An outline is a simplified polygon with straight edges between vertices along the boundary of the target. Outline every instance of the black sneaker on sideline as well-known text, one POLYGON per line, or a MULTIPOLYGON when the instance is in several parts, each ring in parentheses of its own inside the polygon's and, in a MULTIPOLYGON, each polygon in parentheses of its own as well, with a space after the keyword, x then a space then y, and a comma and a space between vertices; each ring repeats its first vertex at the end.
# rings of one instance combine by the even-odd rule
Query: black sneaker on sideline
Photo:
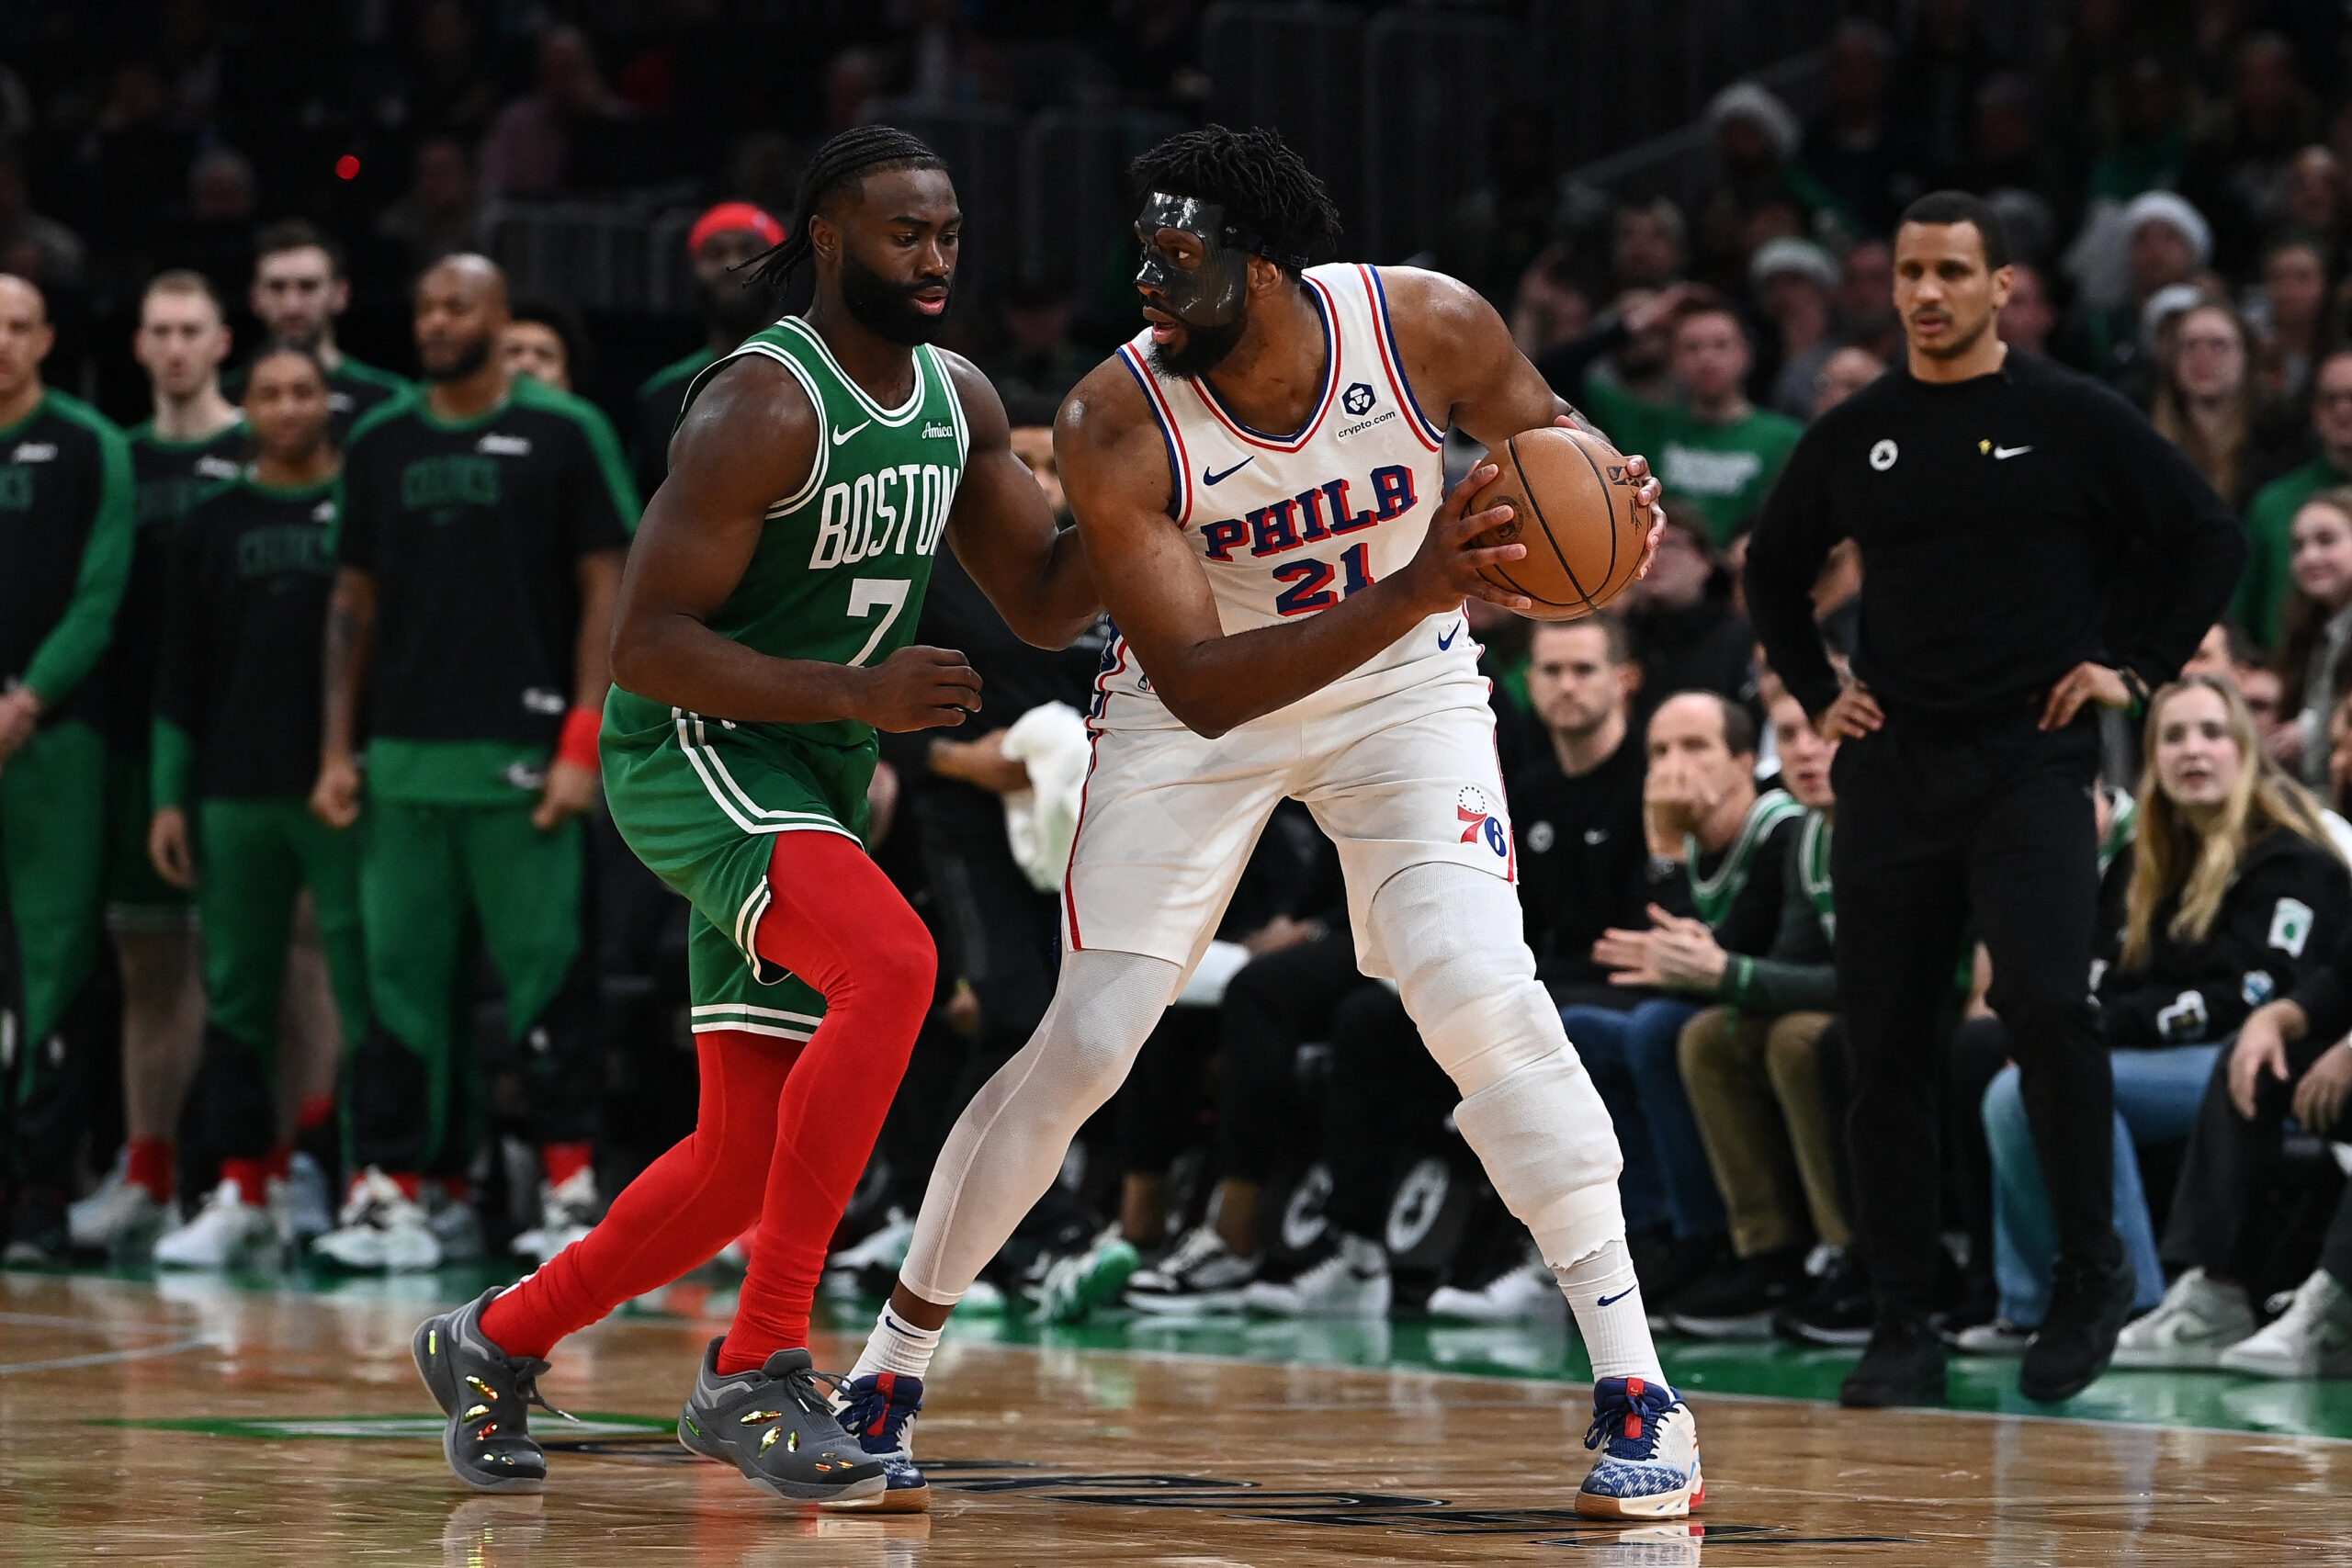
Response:
POLYGON ((2049 1307, 2021 1365, 2018 1388, 2025 1396, 2039 1403, 2059 1403, 2081 1393, 2109 1368, 2120 1329, 2130 1315, 2137 1280, 2129 1261, 2118 1245, 2112 1263, 2062 1255, 2054 1266, 2049 1307))
POLYGON ((1840 1385, 1839 1404, 1849 1408, 1883 1408, 1901 1406, 1939 1406, 1947 1403, 1947 1351, 1923 1315, 1892 1312, 1882 1314, 1872 1331, 1864 1355, 1840 1385))
POLYGON ((1628 1252, 1640 1284, 1653 1331, 1664 1331, 1668 1325, 1663 1307, 1706 1277, 1730 1269, 1732 1263, 1727 1238, 1721 1234, 1679 1239, 1662 1227, 1628 1237, 1628 1252))
POLYGON ((1775 1316, 1774 1327, 1781 1336, 1804 1343, 1836 1347, 1860 1347, 1868 1343, 1877 1315, 1868 1269, 1856 1248, 1830 1249, 1820 1271, 1810 1279, 1810 1288, 1796 1303, 1775 1316))
POLYGON ((1673 1330, 1699 1338, 1717 1340, 1760 1340, 1771 1337, 1774 1315, 1796 1301, 1807 1279, 1804 1270, 1806 1248, 1797 1245, 1739 1260, 1729 1270, 1699 1280, 1668 1303, 1664 1312, 1673 1330))
POLYGON ((0 1262, 9 1266, 60 1267, 70 1261, 70 1235, 66 1193, 48 1187, 27 1184, 17 1190, 11 1209, 8 1236, 0 1262))

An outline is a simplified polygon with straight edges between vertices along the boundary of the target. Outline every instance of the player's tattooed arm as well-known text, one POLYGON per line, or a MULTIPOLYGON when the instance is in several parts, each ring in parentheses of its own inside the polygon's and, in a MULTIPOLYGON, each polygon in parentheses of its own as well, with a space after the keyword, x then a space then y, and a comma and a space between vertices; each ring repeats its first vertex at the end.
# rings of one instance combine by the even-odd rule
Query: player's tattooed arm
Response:
POLYGON ((323 704, 321 770, 310 802, 312 813, 337 829, 350 826, 358 818, 361 781, 356 752, 357 711, 365 684, 376 611, 376 592, 373 575, 345 566, 339 570, 330 602, 324 635, 323 704))
POLYGON ((1056 457, 1106 606, 1168 710, 1194 732, 1212 738, 1298 700, 1362 665, 1429 616, 1457 610, 1467 595, 1521 608, 1529 602, 1487 582, 1477 569, 1523 558, 1523 544, 1471 549, 1468 540, 1508 517, 1502 509, 1465 515, 1466 502, 1497 471, 1482 466, 1441 505, 1419 553, 1405 569, 1310 616, 1226 636, 1206 573, 1169 513, 1174 487, 1164 444, 1142 393, 1117 359, 1091 371, 1064 403, 1057 423, 1056 457))
POLYGON ((1029 469, 1012 450, 1010 423, 998 394, 986 377, 962 356, 943 352, 970 433, 970 446, 947 525, 946 539, 960 561, 1018 637, 1036 647, 1065 648, 1092 624, 1101 607, 1079 530, 1059 531, 1042 491, 1029 469))
POLYGON ((756 549, 769 507, 805 485, 821 437, 815 409, 789 370, 762 355, 743 355, 715 376, 687 412, 671 445, 671 473, 647 506, 622 576, 611 644, 612 680, 642 697, 709 716, 759 722, 815 723, 847 718, 898 731, 956 724, 978 705, 978 679, 958 653, 926 648, 903 648, 876 668, 770 657, 714 631, 707 623, 738 586, 756 549))

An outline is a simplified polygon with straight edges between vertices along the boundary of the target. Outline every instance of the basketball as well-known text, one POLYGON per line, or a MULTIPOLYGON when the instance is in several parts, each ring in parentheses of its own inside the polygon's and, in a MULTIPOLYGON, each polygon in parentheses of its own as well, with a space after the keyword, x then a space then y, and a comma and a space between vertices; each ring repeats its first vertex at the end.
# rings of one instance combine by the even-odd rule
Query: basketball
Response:
POLYGON ((1521 433, 1489 455, 1502 471, 1470 504, 1472 513, 1508 502, 1512 518, 1471 541, 1480 547, 1520 542, 1528 547, 1524 558, 1480 569, 1486 580, 1533 601, 1521 614, 1544 621, 1577 619, 1606 605, 1634 581, 1651 524, 1649 513, 1635 503, 1636 482, 1624 472, 1624 457, 1601 435, 1552 425, 1521 433))

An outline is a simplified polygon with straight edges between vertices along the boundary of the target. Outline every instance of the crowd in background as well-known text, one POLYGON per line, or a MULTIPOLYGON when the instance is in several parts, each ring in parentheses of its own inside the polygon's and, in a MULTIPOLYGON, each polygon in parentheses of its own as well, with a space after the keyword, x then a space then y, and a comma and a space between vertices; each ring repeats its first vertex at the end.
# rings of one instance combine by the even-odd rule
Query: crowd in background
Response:
MULTIPOLYGON (((2326 1140, 2341 1130, 2352 1045, 2319 1039, 2276 1058, 2233 1049, 2261 1008, 2328 981, 2352 909, 2352 30, 2306 6, 2102 0, 2054 7, 2030 49, 2003 58, 1967 0, 1857 16, 1826 39, 1826 103, 1809 120, 1753 83, 1725 89, 1705 118, 1705 194, 1593 193, 1564 178, 1525 117, 1504 107, 1487 129, 1489 175, 1414 259, 1478 287, 1562 397, 1645 454, 1667 489, 1654 570, 1608 613, 1563 626, 1473 608, 1539 973, 1603 1093, 1627 1156, 1621 1188, 1645 1297, 1661 1321, 1697 1336, 1860 1343, 1871 1324, 1867 1259, 1854 1245, 1828 870, 1833 747, 1762 665, 1739 596, 1744 538, 1805 423, 1901 365, 1893 218, 1914 196, 1954 184, 1988 195, 2018 260, 1998 326, 2013 353, 2052 356, 2113 386, 2244 513, 2250 558, 2227 620, 2145 714, 2108 721, 2100 962, 2093 976, 2116 1055, 2119 1224, 2149 1314, 2127 1330, 2120 1359, 2289 1376, 2352 1374, 2352 1224, 2326 1140)), ((381 843, 311 777, 214 786, 156 764, 202 735, 171 690, 199 557, 184 534, 188 507, 304 494, 340 467, 343 514, 391 504, 354 486, 397 484, 370 450, 416 392, 352 355, 443 378, 434 265, 478 242, 485 196, 534 196, 669 181, 711 200, 689 238, 700 329, 663 322, 631 396, 560 306, 518 299, 493 321, 500 394, 577 430, 576 474, 612 515, 568 540, 568 630, 591 621, 693 374, 789 302, 747 296, 728 269, 781 238, 796 144, 852 122, 876 94, 1023 94, 1035 51, 983 6, 820 7, 808 40, 772 49, 726 6, 680 0, 628 36, 589 38, 544 6, 276 6, 168 0, 135 51, 84 7, 34 6, 0 26, 0 510, 81 505, 80 528, 120 540, 119 595, 61 671, 0 584, 0 793, 96 790, 108 815, 82 864, 96 881, 28 913, 33 803, 0 810, 13 899, 9 1260, 154 1255, 188 1267, 307 1256, 322 1266, 423 1269, 512 1245, 543 1258, 588 1225, 626 1177, 691 1123, 693 1055, 685 1041, 684 916, 600 820, 592 796, 562 795, 567 689, 523 765, 531 831, 563 838, 574 882, 528 963, 480 886, 449 894, 445 944, 361 932, 381 843), (279 910, 234 966, 220 953, 210 794, 293 802, 379 846, 328 846, 265 890, 279 910), (416 1128, 397 1180, 354 1138, 353 1067, 414 987, 402 964, 431 965, 436 1069, 400 1107, 416 1128), (29 478, 87 446, 91 489, 55 502, 29 478), (30 764, 82 725, 88 755, 50 774, 30 764), (246 1213, 181 1245, 224 1189, 246 1213), (60 329, 44 369, 28 356, 46 321, 60 329), (358 177, 337 177, 334 150, 357 148, 358 177)), ((1452 1092, 1385 984, 1359 976, 1331 849, 1300 810, 1277 813, 1201 972, 974 1299, 1069 1317, 1097 1305, 1158 1313, 1560 1318, 1550 1277, 1477 1176, 1447 1119, 1452 1092)), ((887 1282, 956 1111, 1035 1026, 1056 964, 1052 876, 1014 852, 1005 800, 1044 787, 1008 731, 1060 702, 1082 711, 1100 640, 1026 649, 943 558, 920 640, 965 649, 990 705, 958 730, 888 738, 872 847, 933 925, 942 988, 865 1186, 844 1224, 836 1276, 887 1282)), ((1964 1349, 2015 1354, 2039 1322, 2055 1245, 1982 955, 1959 952, 1945 1140, 1947 1325, 1964 1349)), ((1107 342, 1125 333, 1066 280, 1020 279, 958 323, 1059 509, 1046 433, 1054 405, 1107 342)), ((1182 114, 1202 103, 1197 6, 1159 0, 1035 23, 1104 93, 1182 114)), ((283 517, 278 558, 320 632, 340 517, 283 517)), ((1858 566, 1840 557, 1815 590, 1833 650, 1852 645, 1858 566)))

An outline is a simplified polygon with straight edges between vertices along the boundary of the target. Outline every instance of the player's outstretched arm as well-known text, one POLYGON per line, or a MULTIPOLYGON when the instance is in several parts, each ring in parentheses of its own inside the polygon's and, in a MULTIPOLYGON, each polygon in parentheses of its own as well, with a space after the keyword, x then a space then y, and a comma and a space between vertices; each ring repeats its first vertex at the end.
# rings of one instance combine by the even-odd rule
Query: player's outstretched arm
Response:
POLYGON ((1507 507, 1464 516, 1465 502, 1496 474, 1491 465, 1475 470, 1442 503, 1419 550, 1408 567, 1325 610, 1289 624, 1225 636, 1205 572, 1168 513, 1174 485, 1161 438, 1142 394, 1118 362, 1111 360, 1090 374, 1065 401, 1056 424, 1056 456, 1105 604, 1168 709, 1192 730, 1211 738, 1296 701, 1359 667, 1427 617, 1456 609, 1468 595, 1521 609, 1530 602, 1486 581, 1477 569, 1523 558, 1523 545, 1470 548, 1467 541, 1509 517, 1507 507))
POLYGON ((1080 532, 1059 530, 1037 482, 1011 447, 1009 421, 998 394, 985 376, 959 355, 944 354, 970 434, 969 448, 945 536, 960 561, 1017 636, 1037 648, 1064 649, 1091 625, 1101 607, 1080 532))
POLYGON ((766 656, 712 630, 707 623, 739 584, 758 544, 768 508, 806 483, 820 436, 814 408, 787 369, 762 356, 745 355, 717 375, 688 412, 672 443, 672 471, 646 509, 624 572, 615 620, 611 661, 613 681, 638 695, 701 714, 757 722, 817 723, 849 717, 895 731, 953 725, 978 705, 979 680, 959 654, 934 649, 906 647, 875 669, 766 656))

